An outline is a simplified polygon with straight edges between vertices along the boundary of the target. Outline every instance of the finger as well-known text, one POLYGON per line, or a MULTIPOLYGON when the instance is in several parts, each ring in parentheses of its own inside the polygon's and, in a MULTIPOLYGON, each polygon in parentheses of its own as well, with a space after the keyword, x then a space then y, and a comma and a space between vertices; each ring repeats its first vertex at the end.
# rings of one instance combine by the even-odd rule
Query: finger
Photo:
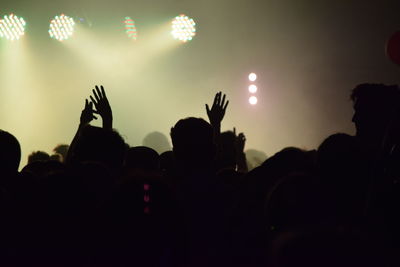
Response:
POLYGON ((101 114, 96 110, 92 110, 92 112, 96 114, 101 114))
POLYGON ((208 104, 205 104, 207 113, 208 115, 210 112, 210 110, 208 104))
POLYGON ((221 106, 223 107, 225 103, 225 101, 226 95, 224 94, 221 102, 220 105, 221 106))
POLYGON ((99 99, 102 99, 103 98, 100 88, 96 85, 95 87, 97 95, 98 95, 99 99))
POLYGON ((85 99, 85 108, 86 110, 89 105, 89 103, 87 99, 85 99))
POLYGON ((221 98, 221 92, 218 93, 217 103, 215 103, 219 106, 220 106, 221 98))
POLYGON ((92 102, 95 106, 97 106, 98 100, 96 101, 91 95, 90 98, 92 102))
POLYGON ((223 108, 224 112, 225 111, 229 103, 229 99, 225 104, 225 106, 223 108))
POLYGON ((105 98, 106 98, 106 94, 103 86, 101 84, 100 88, 101 88, 102 97, 105 98))
POLYGON ((233 132, 236 137, 236 128, 234 126, 233 131, 233 132))
POLYGON ((214 98, 213 105, 211 106, 215 106, 217 102, 218 98, 218 94, 217 92, 214 98))
POLYGON ((96 116, 92 115, 92 118, 96 120, 98 119, 96 116))
POLYGON ((100 98, 98 94, 98 88, 96 85, 96 90, 94 89, 92 90, 93 94, 97 101, 98 103, 100 100, 100 98))

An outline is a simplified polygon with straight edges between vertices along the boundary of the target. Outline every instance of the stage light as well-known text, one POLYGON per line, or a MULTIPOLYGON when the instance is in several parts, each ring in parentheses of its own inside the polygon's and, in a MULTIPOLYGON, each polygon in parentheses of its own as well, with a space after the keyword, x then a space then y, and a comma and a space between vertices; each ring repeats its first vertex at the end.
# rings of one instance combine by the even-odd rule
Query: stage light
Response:
POLYGON ((172 22, 172 32, 171 32, 174 38, 182 41, 183 42, 191 41, 192 39, 196 34, 196 30, 195 26, 196 24, 192 19, 187 16, 183 15, 182 15, 175 17, 175 18, 172 22))
POLYGON ((135 23, 130 17, 125 17, 125 22, 124 20, 126 35, 127 33, 128 37, 134 40, 137 40, 137 32, 136 28, 135 23))
POLYGON ((254 94, 255 93, 256 93, 258 88, 257 87, 257 86, 253 84, 248 87, 249 92, 254 94))
POLYGON ((257 78, 257 75, 254 73, 250 73, 248 77, 250 81, 254 82, 257 78))
POLYGON ((0 20, 0 37, 4 37, 9 40, 18 40, 23 34, 24 36, 25 27, 26 23, 24 19, 13 14, 8 15, 10 16, 5 15, 3 19, 0 20))
POLYGON ((249 103, 252 105, 256 105, 258 101, 257 97, 253 96, 252 95, 249 99, 249 103))
POLYGON ((51 20, 49 32, 50 37, 58 40, 61 41, 69 39, 72 35, 74 31, 74 27, 75 23, 73 19, 73 18, 70 17, 63 14, 59 15, 61 16, 57 16, 52 20, 51 20))

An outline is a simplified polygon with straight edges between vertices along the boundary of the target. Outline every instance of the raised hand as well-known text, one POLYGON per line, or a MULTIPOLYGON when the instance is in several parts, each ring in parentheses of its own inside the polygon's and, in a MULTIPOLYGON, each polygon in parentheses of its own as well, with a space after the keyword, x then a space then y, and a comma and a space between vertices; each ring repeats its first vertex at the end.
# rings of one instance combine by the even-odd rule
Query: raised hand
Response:
POLYGON ((213 104, 210 110, 208 104, 206 104, 206 109, 207 113, 210 123, 213 127, 220 127, 222 121, 224 117, 226 109, 229 103, 229 101, 225 101, 226 95, 224 94, 221 99, 222 92, 219 92, 215 95, 213 104))
POLYGON ((103 128, 107 129, 111 129, 112 127, 112 121, 113 119, 111 107, 106 96, 103 86, 100 86, 100 90, 96 84, 95 89, 92 90, 93 94, 90 98, 95 107, 95 109, 94 113, 99 114, 102 118, 103 124, 103 128))
POLYGON ((236 132, 236 128, 234 126, 233 131, 235 135, 235 146, 237 153, 243 153, 244 151, 245 144, 246 140, 244 133, 239 133, 237 136, 236 132))
POLYGON ((97 117, 93 115, 94 110, 93 109, 93 103, 88 101, 86 98, 85 102, 85 106, 83 110, 82 111, 80 119, 80 124, 83 126, 89 124, 93 119, 97 119, 97 117))
POLYGON ((245 156, 244 150, 246 139, 244 134, 242 133, 236 134, 236 128, 233 128, 233 132, 235 136, 235 145, 236 155, 237 171, 241 172, 246 173, 248 172, 248 168, 246 158, 246 154, 245 156))

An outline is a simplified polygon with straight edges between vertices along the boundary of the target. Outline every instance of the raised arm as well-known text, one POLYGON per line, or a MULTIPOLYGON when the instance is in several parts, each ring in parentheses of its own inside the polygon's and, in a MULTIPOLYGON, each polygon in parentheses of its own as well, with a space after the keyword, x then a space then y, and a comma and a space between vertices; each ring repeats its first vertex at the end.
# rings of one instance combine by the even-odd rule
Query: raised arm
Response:
POLYGON ((247 163, 246 156, 244 151, 246 139, 245 135, 242 132, 237 135, 236 133, 236 129, 234 126, 233 131, 235 135, 235 147, 236 155, 237 171, 239 172, 246 173, 248 172, 248 168, 247 163))
POLYGON ((97 117, 93 115, 94 110, 93 109, 93 103, 88 101, 86 98, 84 108, 81 113, 80 119, 80 123, 77 131, 71 143, 66 156, 65 162, 70 165, 72 159, 76 143, 83 128, 88 125, 93 119, 97 119, 97 117))

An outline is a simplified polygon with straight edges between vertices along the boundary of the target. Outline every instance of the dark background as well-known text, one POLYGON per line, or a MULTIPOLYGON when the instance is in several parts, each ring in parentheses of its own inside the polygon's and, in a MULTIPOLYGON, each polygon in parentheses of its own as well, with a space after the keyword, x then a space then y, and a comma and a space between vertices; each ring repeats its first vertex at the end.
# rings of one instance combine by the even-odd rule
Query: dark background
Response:
POLYGON ((280 1, 239 0, 157 1, 148 0, 134 1, 18 1, 2 0, 0 4, 0 16, 11 13, 24 17, 27 23, 26 34, 18 43, 0 39, 0 127, 15 134, 22 144, 24 159, 31 151, 40 149, 49 152, 57 143, 69 143, 77 127, 84 101, 95 84, 104 84, 114 111, 115 126, 131 145, 139 145, 146 134, 157 130, 168 135, 170 127, 179 119, 186 116, 205 117, 204 103, 210 103, 217 89, 227 93, 230 102, 222 130, 235 127, 247 135, 247 148, 256 148, 270 155, 285 146, 293 145, 309 149, 316 148, 327 135, 337 132, 355 133, 351 122, 352 107, 349 95, 352 88, 359 83, 370 82, 393 84, 400 81, 400 69, 386 58, 385 45, 389 37, 400 28, 400 1, 308 1, 304 0, 280 1), (62 43, 50 39, 47 32, 50 20, 61 13, 85 20, 76 27, 73 38, 62 43), (170 21, 182 12, 197 22, 197 33, 192 42, 181 44, 170 38, 170 21), (247 76, 251 71, 257 73, 258 103, 255 107, 248 104, 247 76), (133 18, 138 30, 138 39, 135 43, 124 34, 123 22, 125 15, 133 18))

